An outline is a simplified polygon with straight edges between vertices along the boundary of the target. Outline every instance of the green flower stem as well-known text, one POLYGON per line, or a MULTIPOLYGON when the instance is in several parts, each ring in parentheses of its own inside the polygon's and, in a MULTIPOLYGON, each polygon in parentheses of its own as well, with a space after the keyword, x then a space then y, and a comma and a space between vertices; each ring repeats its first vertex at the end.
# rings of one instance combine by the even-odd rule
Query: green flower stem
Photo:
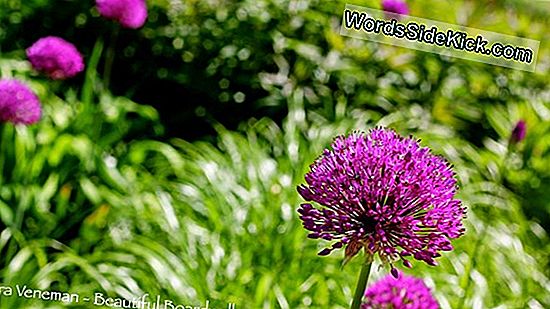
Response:
POLYGON ((110 41, 106 52, 105 59, 103 75, 103 84, 105 89, 109 89, 110 80, 111 78, 112 68, 115 56, 116 44, 120 30, 120 25, 115 23, 115 27, 111 34, 110 41))
POLYGON ((103 49, 103 40, 100 38, 98 38, 95 44, 89 61, 86 67, 85 80, 82 89, 81 100, 84 105, 88 105, 92 104, 93 97, 96 81, 97 83, 97 68, 103 49))
POLYGON ((359 309, 362 301, 368 280, 372 264, 372 257, 368 254, 366 254, 365 259, 359 277, 352 303, 351 309, 359 309))
POLYGON ((97 90, 97 69, 103 50, 104 43, 101 37, 96 40, 90 59, 87 63, 84 83, 81 92, 81 100, 82 104, 77 116, 76 122, 76 127, 79 132, 87 132, 94 140, 98 139, 100 128, 94 123, 97 107, 94 103, 94 94, 97 90))

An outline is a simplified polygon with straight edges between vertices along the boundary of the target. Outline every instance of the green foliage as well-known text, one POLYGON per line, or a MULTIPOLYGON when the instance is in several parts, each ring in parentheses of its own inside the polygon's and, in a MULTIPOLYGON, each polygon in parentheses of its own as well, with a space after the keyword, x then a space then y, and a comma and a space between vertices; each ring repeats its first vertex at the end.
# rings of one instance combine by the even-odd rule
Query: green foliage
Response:
MULTIPOLYGON (((341 252, 328 257, 315 256, 324 243, 307 239, 294 211, 301 201, 295 192, 308 166, 335 135, 380 124, 393 127, 404 134, 413 133, 423 138, 423 144, 448 157, 458 171, 462 188, 460 196, 469 208, 466 236, 454 242, 456 249, 440 258, 441 265, 435 268, 416 263, 411 272, 423 277, 434 290, 443 308, 459 308, 504 306, 513 308, 549 306, 550 301, 546 292, 550 284, 541 246, 548 246, 547 236, 539 225, 525 219, 516 195, 491 177, 491 159, 498 168, 505 156, 496 156, 472 147, 455 132, 432 122, 419 105, 383 117, 359 111, 336 123, 327 121, 301 107, 303 92, 292 95, 289 115, 282 128, 268 119, 248 122, 241 134, 218 127, 219 136, 215 145, 205 142, 191 143, 177 139, 168 144, 150 140, 132 141, 126 146, 114 142, 100 148, 96 142, 81 136, 81 145, 88 144, 97 151, 76 151, 70 146, 61 146, 68 154, 50 158, 45 154, 60 152, 47 143, 37 146, 48 164, 56 164, 55 169, 45 164, 38 175, 61 175, 27 178, 26 189, 34 185, 42 190, 18 190, 13 186, 2 184, 3 190, 23 195, 15 201, 29 204, 17 207, 22 217, 13 221, 33 222, 41 228, 33 235, 29 226, 19 229, 9 224, 4 230, 3 283, 27 283, 36 287, 71 291, 87 295, 93 290, 130 298, 147 293, 182 303, 195 303, 210 300, 212 306, 224 306, 228 301, 244 308, 323 308, 328 307, 347 308, 359 266, 358 259, 341 269, 341 252), (65 194, 71 201, 71 207, 60 220, 78 223, 75 237, 58 239, 56 229, 68 228, 55 219, 65 194), (88 173, 70 173, 71 167, 88 165, 88 173)), ((4 126, 4 135, 10 132, 17 141, 37 135, 45 129, 13 131, 13 127, 4 126)), ((109 106, 124 115, 131 103, 111 99, 109 106)), ((42 157, 37 155, 33 160, 15 162, 14 170, 24 170, 42 157)), ((1 299, 5 308, 17 306, 19 298, 1 299)), ((375 267, 373 279, 388 272, 375 267)), ((68 108, 66 101, 57 108, 68 108)), ((104 118, 112 113, 97 113, 104 118)), ((55 143, 65 143, 57 136, 55 143)), ((46 304, 35 302, 37 308, 46 304)))
MULTIPOLYGON (((114 98, 105 93, 88 103, 79 102, 73 92, 67 93, 65 101, 50 92, 42 83, 32 83, 44 104, 44 117, 37 126, 28 127, 5 124, 1 125, 0 154, 0 166, 1 244, 2 282, 8 284, 27 284, 31 282, 37 286, 50 286, 60 290, 69 289, 70 285, 92 277, 107 291, 111 291, 100 273, 90 261, 80 256, 90 254, 95 247, 102 244, 102 233, 107 230, 108 213, 114 205, 122 208, 123 202, 131 197, 138 200, 138 194, 145 194, 147 190, 137 191, 127 178, 139 172, 139 165, 129 169, 116 169, 117 159, 123 159, 128 147, 124 139, 133 135, 157 135, 162 132, 158 122, 158 115, 154 109, 134 103, 124 98, 114 98), (82 270, 81 275, 69 276, 74 269, 82 270), (54 276, 47 275, 52 271, 56 272, 54 276)), ((27 67, 22 63, 12 60, 2 61, 3 72, 21 77, 27 67)), ((2 299, 2 305, 8 308, 14 308, 20 299, 2 299)), ((96 82, 92 81, 87 85, 92 88, 96 82)), ((152 187, 147 191, 154 192, 152 187)))

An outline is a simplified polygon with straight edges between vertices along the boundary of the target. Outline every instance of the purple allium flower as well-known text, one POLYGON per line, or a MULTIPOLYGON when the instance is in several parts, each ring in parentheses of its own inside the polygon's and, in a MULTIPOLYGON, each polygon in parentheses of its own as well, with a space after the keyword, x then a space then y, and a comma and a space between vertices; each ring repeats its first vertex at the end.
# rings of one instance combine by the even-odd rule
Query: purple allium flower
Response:
POLYGON ((49 36, 40 39, 26 50, 26 54, 34 69, 44 73, 51 78, 57 80, 69 78, 74 76, 83 71, 84 65, 82 56, 75 46, 61 38, 53 36, 49 36))
POLYGON ((526 122, 523 120, 519 120, 512 131, 510 138, 510 144, 516 144, 520 142, 525 138, 526 132, 526 122))
POLYGON ((461 222, 466 213, 460 201, 454 198, 457 187, 454 173, 445 158, 431 154, 428 148, 420 147, 416 140, 399 136, 395 131, 377 127, 366 134, 357 132, 350 135, 337 137, 332 144, 311 166, 305 177, 307 185, 300 185, 297 190, 306 201, 313 201, 321 205, 319 209, 308 203, 303 203, 298 211, 306 229, 310 231, 309 238, 337 241, 318 255, 327 255, 333 250, 345 246, 346 259, 353 257, 363 248, 370 255, 378 254, 385 264, 401 259, 406 267, 412 267, 406 257, 410 256, 436 266, 435 258, 440 256, 439 251, 449 251, 453 249, 449 240, 460 236, 465 232, 461 222))
POLYGON ((409 9, 407 4, 405 1, 401 0, 382 0, 382 8, 384 11, 403 15, 407 15, 409 13, 409 9))
POLYGON ((5 122, 11 122, 15 124, 32 124, 37 122, 41 117, 41 106, 38 98, 30 89, 30 88, 21 82, 16 80, 6 79, 0 79, 0 121, 5 122))
POLYGON ((362 309, 438 309, 439 305, 432 295, 430 289, 426 286, 422 280, 411 276, 400 274, 398 279, 388 275, 370 287, 365 293, 365 298, 362 305, 362 309))
POLYGON ((117 21, 124 27, 134 29, 140 28, 145 22, 147 18, 147 6, 145 0, 96 0, 96 5, 99 12, 103 17, 117 21))

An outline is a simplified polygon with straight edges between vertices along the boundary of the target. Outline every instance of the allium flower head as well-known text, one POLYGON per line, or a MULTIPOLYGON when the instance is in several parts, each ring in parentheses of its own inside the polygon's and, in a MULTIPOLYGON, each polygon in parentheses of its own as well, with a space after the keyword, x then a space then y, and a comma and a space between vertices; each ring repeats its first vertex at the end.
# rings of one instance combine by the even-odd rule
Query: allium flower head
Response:
POLYGON ((44 73, 51 78, 56 80, 69 78, 74 76, 85 69, 82 56, 75 46, 61 38, 53 36, 49 36, 40 39, 26 50, 26 54, 34 69, 44 73))
POLYGON ((461 222, 466 213, 460 201, 454 198, 457 187, 451 166, 444 158, 431 154, 428 148, 420 147, 416 140, 399 136, 395 131, 376 127, 367 133, 354 133, 348 136, 339 136, 311 166, 305 177, 307 185, 300 185, 297 190, 305 200, 317 202, 322 207, 316 208, 310 203, 303 203, 298 210, 305 228, 310 231, 309 238, 319 238, 329 241, 336 241, 332 246, 321 251, 318 255, 327 255, 333 250, 345 246, 346 259, 354 257, 363 247, 368 255, 378 254, 383 262, 392 265, 392 274, 397 275, 392 262, 401 259, 406 267, 412 267, 406 257, 410 256, 436 266, 435 258, 441 255, 438 251, 449 251, 453 249, 449 240, 460 236, 465 232, 461 222))
POLYGON ((432 295, 430 289, 426 286, 422 280, 414 277, 401 274, 398 279, 388 275, 370 287, 365 293, 365 298, 362 305, 362 309, 438 309, 439 305, 432 295))
POLYGON ((523 120, 519 120, 516 125, 512 131, 510 138, 510 144, 516 144, 520 142, 525 138, 526 132, 526 122, 523 120))
POLYGON ((117 21, 124 27, 134 29, 140 28, 145 22, 147 18, 147 6, 145 0, 96 0, 96 5, 99 12, 103 17, 117 21))
POLYGON ((5 122, 11 122, 15 124, 32 124, 38 121, 41 116, 41 109, 38 97, 24 84, 16 80, 4 79, 0 79, 0 121, 5 122))
POLYGON ((403 15, 407 15, 409 13, 409 9, 407 4, 405 1, 401 0, 382 0, 382 8, 384 11, 403 15))

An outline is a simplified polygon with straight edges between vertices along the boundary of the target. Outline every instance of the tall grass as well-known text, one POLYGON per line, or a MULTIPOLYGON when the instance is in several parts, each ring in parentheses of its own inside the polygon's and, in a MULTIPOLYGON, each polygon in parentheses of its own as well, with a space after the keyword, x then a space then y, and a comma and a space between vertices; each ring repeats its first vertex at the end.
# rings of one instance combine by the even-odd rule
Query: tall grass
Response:
MULTIPOLYGON (((80 104, 70 93, 65 99, 42 93, 47 103, 47 118, 34 128, 3 126, 1 145, 2 160, 1 201, 2 228, 0 239, 2 284, 24 284, 36 288, 66 291, 88 295, 95 291, 130 299, 147 293, 184 304, 204 304, 208 299, 211 307, 226 307, 230 301, 240 308, 345 308, 349 305, 355 276, 359 269, 359 259, 341 268, 342 252, 336 252, 327 258, 315 255, 325 243, 308 239, 295 211, 301 201, 295 190, 308 166, 335 135, 382 125, 392 127, 404 134, 411 133, 423 138, 422 144, 449 158, 459 175, 460 197, 469 208, 466 235, 454 242, 455 250, 439 258, 440 266, 432 267, 416 263, 410 272, 426 279, 443 308, 543 308, 550 305, 547 256, 541 248, 548 248, 548 238, 540 225, 526 219, 521 210, 521 198, 503 184, 501 172, 506 171, 506 154, 472 146, 448 127, 435 124, 423 107, 415 105, 384 116, 368 111, 348 110, 333 122, 303 108, 303 92, 297 89, 289 97, 289 114, 281 127, 269 119, 251 120, 236 133, 216 125, 218 133, 215 143, 175 139, 167 143, 152 139, 125 139, 137 117, 155 127, 156 115, 152 109, 104 93, 97 97, 93 122, 101 124, 100 139, 92 139, 86 132, 75 129, 74 119, 82 119, 80 104)), ((1 308, 51 308, 72 307, 64 304, 2 297, 1 308)), ((387 270, 373 267, 373 277, 381 277, 387 270)), ((492 142, 504 146, 505 136, 492 142)))

